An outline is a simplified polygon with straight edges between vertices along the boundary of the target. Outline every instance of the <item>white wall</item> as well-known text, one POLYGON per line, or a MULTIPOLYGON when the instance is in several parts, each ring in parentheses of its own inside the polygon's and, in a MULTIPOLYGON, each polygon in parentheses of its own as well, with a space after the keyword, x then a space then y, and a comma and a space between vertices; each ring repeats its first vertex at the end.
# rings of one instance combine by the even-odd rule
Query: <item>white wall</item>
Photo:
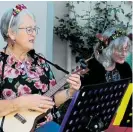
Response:
MULTIPOLYGON (((35 48, 37 52, 42 53, 46 56, 46 26, 47 22, 46 24, 47 16, 47 2, 43 1, 38 2, 36 1, 32 2, 28 1, 29 2, 23 1, 24 2, 20 1, 18 2, 16 1, 0 1, 0 18, 1 18, 4 12, 10 8, 14 8, 16 5, 17 4, 23 4, 27 6, 28 10, 34 14, 36 18, 38 27, 40 27, 40 29, 39 34, 38 34, 36 39, 35 48)), ((1 35, 0 36, 0 49, 2 49, 5 45, 6 44, 3 39, 1 35)))
MULTIPOLYGON (((66 69, 66 64, 67 66, 66 61, 67 60, 66 53, 67 55, 66 50, 66 43, 65 41, 61 41, 59 37, 55 35, 54 34, 53 41, 53 62, 57 64, 63 68, 66 69)), ((64 1, 55 1, 53 2, 54 4, 54 18, 55 16, 62 17, 63 17, 64 14, 68 13, 68 11, 66 7, 65 8, 66 2, 64 1)), ((58 80, 65 75, 64 74, 64 73, 60 71, 55 69, 54 67, 53 70, 57 80, 58 80)), ((58 25, 59 24, 57 20, 55 18, 54 20, 54 25, 58 25)))

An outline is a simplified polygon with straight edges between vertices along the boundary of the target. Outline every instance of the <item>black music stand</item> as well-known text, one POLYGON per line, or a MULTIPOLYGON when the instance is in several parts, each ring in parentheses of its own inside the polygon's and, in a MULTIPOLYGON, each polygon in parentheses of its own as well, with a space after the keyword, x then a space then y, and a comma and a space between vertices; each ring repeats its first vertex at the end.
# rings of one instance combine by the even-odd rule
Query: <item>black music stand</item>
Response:
POLYGON ((132 106, 132 97, 133 95, 131 95, 130 99, 128 104, 123 118, 120 124, 120 127, 132 127, 132 109, 133 111, 132 106))
POLYGON ((60 132, 100 132, 106 130, 109 126, 114 115, 123 96, 125 91, 128 86, 129 82, 130 79, 125 79, 119 81, 101 84, 96 85, 92 85, 84 86, 81 90, 77 92, 72 100, 66 113, 63 120, 60 128, 60 132))

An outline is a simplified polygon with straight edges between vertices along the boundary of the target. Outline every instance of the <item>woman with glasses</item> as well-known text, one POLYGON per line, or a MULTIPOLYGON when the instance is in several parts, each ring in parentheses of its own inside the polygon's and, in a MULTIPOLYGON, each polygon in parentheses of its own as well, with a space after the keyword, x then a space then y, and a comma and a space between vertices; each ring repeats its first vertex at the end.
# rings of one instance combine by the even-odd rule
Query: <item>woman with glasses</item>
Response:
MULTIPOLYGON (((73 74, 68 78, 67 82, 70 83, 70 88, 66 90, 61 90, 57 92, 54 96, 54 102, 52 98, 45 96, 41 96, 49 90, 50 86, 54 86, 56 83, 54 76, 49 65, 45 61, 40 58, 36 56, 32 57, 28 52, 33 49, 35 39, 39 29, 36 24, 36 20, 33 14, 31 14, 23 4, 21 5, 16 5, 16 7, 5 12, 1 19, 0 27, 1 33, 3 37, 7 44, 3 51, 0 52, 0 78, 1 82, 0 93, 0 117, 6 116, 12 112, 23 109, 23 108, 38 111, 42 113, 49 109, 53 108, 54 105, 58 106, 73 96, 74 93, 79 89, 81 84, 79 75, 73 74)), ((47 120, 51 120, 52 116, 50 114, 47 118, 47 120)))
MULTIPOLYGON (((85 74, 83 78, 81 80, 82 85, 86 85, 102 83, 109 82, 117 81, 121 79, 130 78, 132 77, 132 71, 129 65, 125 60, 129 52, 130 53, 132 49, 131 42, 127 34, 126 35, 126 30, 124 30, 124 28, 113 27, 108 29, 102 34, 97 34, 96 37, 98 38, 98 42, 94 47, 94 57, 88 62, 88 66, 89 70, 87 74, 85 74)), ((125 129, 124 127, 123 131, 121 128, 117 129, 116 129, 112 127, 106 132, 113 132, 124 131, 125 129)))
POLYGON ((130 53, 132 49, 131 44, 131 42, 129 38, 126 34, 125 29, 113 27, 108 29, 102 34, 97 34, 97 37, 99 41, 94 47, 94 58, 89 61, 88 64, 89 71, 88 74, 86 74, 82 80, 82 84, 85 85, 90 84, 94 84, 107 82, 116 81, 121 79, 128 78, 132 76, 132 72, 130 66, 125 62, 126 56, 127 58, 128 53, 130 53))

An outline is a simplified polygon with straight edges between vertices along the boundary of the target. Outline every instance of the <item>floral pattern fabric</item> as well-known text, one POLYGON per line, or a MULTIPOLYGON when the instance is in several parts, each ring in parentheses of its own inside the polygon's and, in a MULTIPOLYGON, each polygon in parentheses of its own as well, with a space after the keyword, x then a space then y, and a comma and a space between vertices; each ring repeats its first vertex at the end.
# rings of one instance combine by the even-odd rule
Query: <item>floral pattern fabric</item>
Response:
POLYGON ((42 59, 41 59, 38 57, 34 57, 34 58, 29 56, 27 60, 24 62, 16 61, 16 60, 13 55, 6 55, 5 53, 1 52, 0 53, 0 79, 2 76, 2 70, 4 54, 7 56, 7 57, 4 69, 4 74, 3 81, 4 79, 4 84, 2 88, 0 88, 0 91, 1 99, 11 99, 27 94, 40 94, 42 95, 48 91, 50 87, 54 86, 56 83, 56 81, 52 72, 49 65, 42 59))

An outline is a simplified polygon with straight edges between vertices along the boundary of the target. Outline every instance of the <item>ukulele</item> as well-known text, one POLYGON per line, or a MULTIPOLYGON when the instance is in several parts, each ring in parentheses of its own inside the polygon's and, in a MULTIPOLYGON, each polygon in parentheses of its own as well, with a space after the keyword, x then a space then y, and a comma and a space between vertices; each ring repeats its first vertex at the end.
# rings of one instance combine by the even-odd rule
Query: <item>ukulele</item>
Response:
MULTIPOLYGON (((17 111, 16 111, 9 114, 5 116, 3 127, 3 131, 6 132, 34 132, 34 130, 36 126, 38 121, 46 116, 51 110, 46 111, 43 113, 36 111, 24 109, 21 110, 17 111)), ((70 75, 66 76, 61 79, 60 80, 57 84, 51 87, 44 95, 50 97, 51 97, 58 91, 66 84, 66 80, 69 76, 70 75)), ((79 69, 78 67, 74 73, 83 74, 84 74, 89 71, 88 70, 86 67, 86 69, 82 69, 81 66, 79 69)), ((0 124, 1 122, 3 117, 0 118, 0 124)))

